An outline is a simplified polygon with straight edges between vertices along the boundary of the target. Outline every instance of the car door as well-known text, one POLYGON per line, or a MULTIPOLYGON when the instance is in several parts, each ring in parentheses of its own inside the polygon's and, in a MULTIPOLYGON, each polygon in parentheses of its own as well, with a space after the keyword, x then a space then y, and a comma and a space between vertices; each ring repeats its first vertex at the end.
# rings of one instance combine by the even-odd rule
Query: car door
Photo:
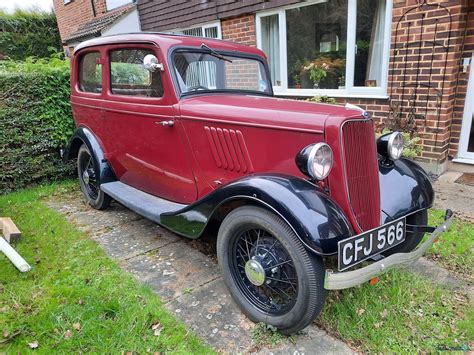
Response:
POLYGON ((143 60, 146 55, 153 54, 163 63, 162 55, 156 45, 134 44, 108 46, 105 75, 108 83, 103 106, 107 130, 105 146, 111 147, 108 158, 120 181, 141 190, 166 199, 182 203, 190 203, 195 201, 197 195, 195 181, 188 157, 181 125, 176 116, 168 86, 167 78, 159 69, 153 72, 146 70, 143 65, 143 60))

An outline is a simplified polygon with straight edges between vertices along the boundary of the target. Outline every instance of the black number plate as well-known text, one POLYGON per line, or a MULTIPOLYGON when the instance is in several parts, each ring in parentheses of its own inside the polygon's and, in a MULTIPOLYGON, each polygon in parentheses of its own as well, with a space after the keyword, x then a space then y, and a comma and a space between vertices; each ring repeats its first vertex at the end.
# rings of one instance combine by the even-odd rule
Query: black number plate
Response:
POLYGON ((351 267, 375 255, 393 247, 403 242, 406 236, 406 219, 403 217, 377 228, 338 242, 338 268, 340 272, 351 267))

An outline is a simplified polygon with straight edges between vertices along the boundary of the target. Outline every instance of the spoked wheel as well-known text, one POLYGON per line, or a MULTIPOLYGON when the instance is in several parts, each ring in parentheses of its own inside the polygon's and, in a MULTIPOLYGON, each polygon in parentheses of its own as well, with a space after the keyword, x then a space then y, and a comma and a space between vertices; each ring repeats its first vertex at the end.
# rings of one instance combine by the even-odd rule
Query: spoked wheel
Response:
POLYGON ((282 314, 289 310, 293 305, 298 293, 298 281, 293 260, 280 242, 266 231, 261 229, 256 229, 250 228, 234 240, 234 244, 232 270, 241 289, 246 292, 249 300, 254 306, 264 312, 268 312, 274 314, 282 314))
POLYGON ((77 164, 78 175, 82 192, 88 204, 97 209, 106 209, 110 204, 111 198, 100 190, 98 182, 98 170, 94 163, 94 159, 86 145, 82 145, 79 150, 77 164))
POLYGON ((324 267, 321 259, 308 253, 289 226, 277 216, 263 209, 256 207, 241 207, 230 213, 225 219, 220 227, 217 246, 219 263, 226 283, 234 299, 249 318, 256 322, 264 322, 280 329, 283 333, 290 334, 304 328, 319 314, 323 306, 326 294, 323 286, 324 280, 324 267))

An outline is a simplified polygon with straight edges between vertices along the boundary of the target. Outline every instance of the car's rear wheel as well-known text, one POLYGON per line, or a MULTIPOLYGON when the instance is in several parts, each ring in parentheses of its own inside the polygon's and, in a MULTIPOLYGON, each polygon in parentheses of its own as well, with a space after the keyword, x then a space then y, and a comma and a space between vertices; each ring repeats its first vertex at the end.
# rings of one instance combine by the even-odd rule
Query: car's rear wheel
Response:
POLYGON ((231 212, 224 220, 219 229, 217 245, 218 260, 226 283, 234 299, 244 313, 254 322, 262 322, 274 326, 286 334, 292 334, 306 327, 322 310, 326 296, 324 285, 324 266, 321 258, 309 254, 290 227, 279 217, 262 208, 248 206, 239 208, 231 212))
MULTIPOLYGON (((413 251, 423 239, 425 233, 422 232, 410 233, 407 232, 406 239, 404 242, 382 253, 385 257, 396 253, 407 253, 413 251)), ((428 221, 428 212, 426 209, 415 213, 407 217, 406 223, 410 225, 427 225, 428 221)))
POLYGON ((80 185, 83 195, 87 203, 92 207, 99 210, 107 208, 110 204, 111 198, 102 191, 100 190, 98 180, 99 172, 91 153, 86 145, 84 143, 79 149, 77 161, 77 168, 80 185))

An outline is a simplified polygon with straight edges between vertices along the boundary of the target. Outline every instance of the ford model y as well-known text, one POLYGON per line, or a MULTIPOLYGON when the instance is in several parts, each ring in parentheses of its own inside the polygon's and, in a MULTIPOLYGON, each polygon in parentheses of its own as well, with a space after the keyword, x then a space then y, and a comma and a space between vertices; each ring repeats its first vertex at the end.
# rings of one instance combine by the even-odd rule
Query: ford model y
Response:
POLYGON ((253 321, 270 323, 285 333, 292 333, 306 327, 322 310, 327 290, 348 288, 368 281, 390 268, 406 265, 421 256, 451 221, 451 212, 447 210, 445 223, 435 229, 427 226, 427 211, 433 204, 434 192, 427 174, 414 162, 403 158, 403 137, 396 132, 375 139, 374 124, 366 112, 354 106, 337 106, 274 98, 265 55, 258 49, 228 42, 191 37, 144 33, 98 38, 77 46, 72 62, 71 101, 77 128, 65 153, 65 159, 76 159, 81 189, 88 203, 95 209, 105 209, 113 199, 166 228, 184 237, 198 238, 205 232, 216 234, 218 261, 229 291, 244 313, 253 321), (425 233, 431 233, 427 240, 421 243, 425 233))

